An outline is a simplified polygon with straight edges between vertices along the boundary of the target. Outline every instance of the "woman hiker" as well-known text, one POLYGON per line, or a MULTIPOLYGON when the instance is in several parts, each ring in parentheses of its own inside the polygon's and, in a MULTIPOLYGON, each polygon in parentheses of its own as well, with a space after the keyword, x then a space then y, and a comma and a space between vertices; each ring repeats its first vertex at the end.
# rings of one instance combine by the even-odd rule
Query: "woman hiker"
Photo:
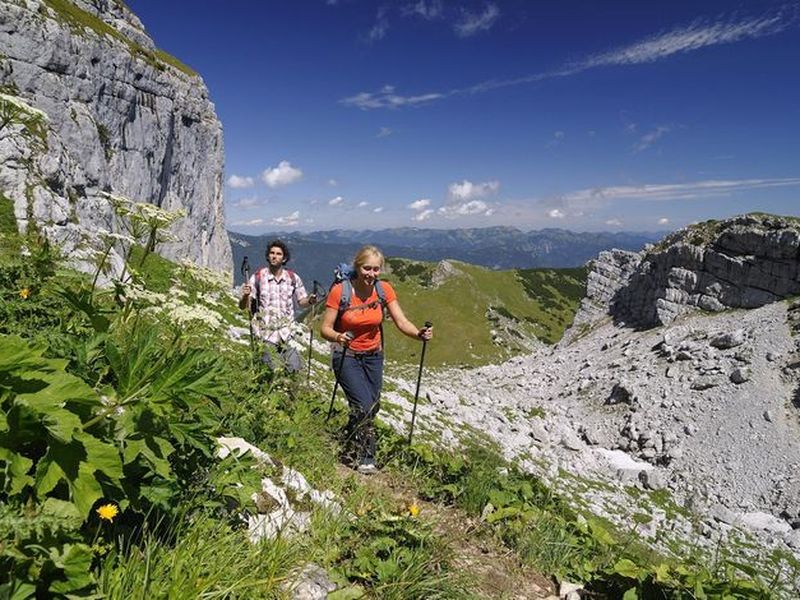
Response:
POLYGON ((376 448, 374 420, 379 408, 383 371, 383 341, 381 337, 381 326, 383 319, 383 305, 385 305, 395 325, 403 334, 421 341, 431 340, 433 333, 432 328, 417 328, 403 313, 394 290, 387 282, 377 281, 384 264, 384 256, 376 246, 366 245, 359 250, 353 261, 354 279, 334 285, 328 295, 323 320, 320 331, 323 338, 336 344, 332 356, 332 367, 347 398, 350 414, 345 430, 346 446, 357 471, 369 474, 378 471, 374 461, 376 448), (343 288, 350 283, 350 304, 339 313, 343 288))

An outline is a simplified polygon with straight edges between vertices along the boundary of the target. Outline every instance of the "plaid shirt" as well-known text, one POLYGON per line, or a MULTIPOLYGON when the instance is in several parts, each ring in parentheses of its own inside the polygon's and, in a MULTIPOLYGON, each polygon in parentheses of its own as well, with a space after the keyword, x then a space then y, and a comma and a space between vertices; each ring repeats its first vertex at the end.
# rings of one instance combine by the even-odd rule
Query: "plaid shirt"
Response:
POLYGON ((254 317, 254 324, 260 337, 266 341, 276 344, 287 341, 292 335, 292 327, 295 322, 295 303, 307 296, 303 283, 299 276, 295 273, 290 274, 286 269, 281 269, 280 277, 276 278, 267 267, 251 275, 248 283, 255 294, 256 286, 256 275, 260 276, 260 310, 254 317))

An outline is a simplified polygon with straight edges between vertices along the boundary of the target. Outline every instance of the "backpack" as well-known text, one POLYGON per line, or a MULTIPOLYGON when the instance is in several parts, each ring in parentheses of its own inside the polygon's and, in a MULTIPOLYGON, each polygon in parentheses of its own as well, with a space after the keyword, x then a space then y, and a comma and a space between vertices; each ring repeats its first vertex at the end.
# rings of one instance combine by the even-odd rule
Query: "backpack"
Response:
MULTIPOLYGON (((260 267, 255 274, 255 296, 251 298, 251 303, 250 308, 251 314, 255 315, 261 308, 261 274, 268 267, 260 267)), ((287 273, 292 283, 292 290, 291 294, 293 297, 296 290, 297 284, 296 274, 291 270, 284 268, 283 270, 287 273)))
MULTIPOLYGON (((376 279, 374 285, 378 298, 378 300, 356 307, 350 307, 352 292, 352 280, 356 278, 356 273, 350 264, 344 263, 340 263, 334 271, 334 279, 331 288, 338 283, 342 283, 342 291, 336 319, 334 323, 334 329, 338 330, 342 314, 352 308, 357 308, 361 309, 372 308, 379 303, 384 310, 387 304, 385 291, 380 280, 376 279)), ((381 348, 383 348, 384 339, 382 322, 380 326, 381 340, 381 348)))

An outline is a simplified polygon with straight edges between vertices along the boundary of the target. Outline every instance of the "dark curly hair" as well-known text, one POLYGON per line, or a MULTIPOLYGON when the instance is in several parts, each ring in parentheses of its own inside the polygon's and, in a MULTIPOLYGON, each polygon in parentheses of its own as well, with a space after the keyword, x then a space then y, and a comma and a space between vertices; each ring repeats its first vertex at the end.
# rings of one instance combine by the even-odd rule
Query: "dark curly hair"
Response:
POLYGON ((279 239, 276 239, 269 242, 265 251, 265 257, 268 261, 269 250, 274 247, 280 248, 283 252, 284 256, 283 263, 284 265, 288 263, 290 259, 290 252, 286 243, 279 239))

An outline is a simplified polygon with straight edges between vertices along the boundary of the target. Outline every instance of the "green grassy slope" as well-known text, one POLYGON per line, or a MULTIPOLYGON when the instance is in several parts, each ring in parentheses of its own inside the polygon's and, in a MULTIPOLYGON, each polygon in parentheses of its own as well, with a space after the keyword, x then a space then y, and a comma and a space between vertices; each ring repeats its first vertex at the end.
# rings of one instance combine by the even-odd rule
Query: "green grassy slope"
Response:
MULTIPOLYGON (((535 337, 547 343, 555 343, 571 323, 584 291, 587 269, 536 269, 497 271, 453 261, 454 272, 438 285, 431 283, 437 264, 392 258, 388 260, 388 271, 383 277, 397 289, 400 303, 407 316, 420 327, 428 319, 435 325, 435 340, 427 346, 426 365, 476 365, 494 363, 526 350, 526 342, 535 337)), ((420 344, 400 334, 390 322, 385 325, 387 358, 401 362, 416 362, 419 358, 420 344)))

